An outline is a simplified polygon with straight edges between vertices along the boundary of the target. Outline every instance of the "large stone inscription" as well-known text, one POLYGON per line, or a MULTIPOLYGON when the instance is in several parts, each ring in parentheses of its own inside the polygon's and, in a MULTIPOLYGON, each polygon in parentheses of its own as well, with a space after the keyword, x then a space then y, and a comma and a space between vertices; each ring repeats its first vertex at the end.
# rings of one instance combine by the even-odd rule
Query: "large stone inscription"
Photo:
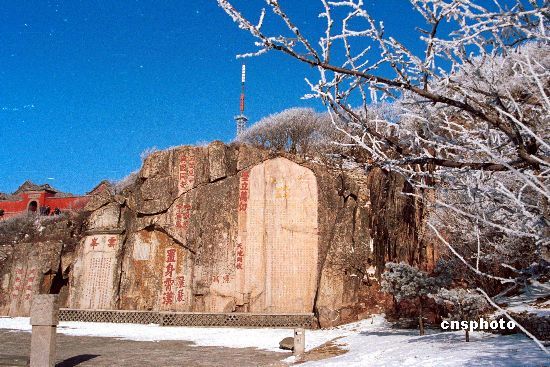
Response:
POLYGON ((78 279, 81 287, 73 287, 71 294, 71 307, 85 309, 111 309, 116 308, 116 286, 115 282, 118 265, 117 256, 120 246, 120 239, 118 235, 112 234, 98 234, 87 236, 83 241, 81 251, 81 256, 75 264, 75 273, 74 278, 78 279))
POLYGON ((251 168, 247 185, 243 186, 242 176, 239 197, 239 232, 236 256, 236 267, 243 266, 238 271, 244 271, 244 282, 237 283, 243 296, 250 300, 250 312, 307 312, 313 309, 317 277, 318 240, 317 225, 317 183, 313 172, 284 158, 276 158, 251 168), (239 260, 240 256, 245 258, 241 266, 239 260), (242 188, 247 188, 248 192, 244 196, 242 188), (247 197, 245 206, 242 199, 247 197))
POLYGON ((185 192, 189 190, 194 187, 195 181, 195 175, 196 160, 195 155, 193 150, 180 152, 179 156, 178 167, 178 192, 180 195, 185 192))
POLYGON ((164 252, 164 261, 162 271, 162 292, 161 296, 160 309, 164 310, 183 311, 189 311, 191 306, 192 297, 191 296, 191 276, 190 272, 191 266, 189 259, 188 253, 179 247, 167 247, 164 252))
POLYGON ((192 281, 192 261, 190 252, 175 243, 164 233, 156 231, 143 230, 136 233, 130 238, 129 245, 132 249, 132 256, 126 256, 123 262, 123 276, 120 295, 122 309, 158 310, 171 311, 191 311, 192 299, 191 289, 192 281))

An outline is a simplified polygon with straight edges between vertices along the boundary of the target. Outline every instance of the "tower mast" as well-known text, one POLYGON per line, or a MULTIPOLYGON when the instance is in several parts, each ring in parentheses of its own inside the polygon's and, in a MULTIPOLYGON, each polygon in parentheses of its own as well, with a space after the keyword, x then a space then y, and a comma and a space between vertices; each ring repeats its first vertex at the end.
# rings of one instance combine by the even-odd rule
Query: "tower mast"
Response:
POLYGON ((240 114, 235 117, 236 125, 237 130, 236 133, 237 138, 243 133, 246 128, 246 124, 249 119, 244 115, 245 105, 245 89, 246 71, 246 67, 243 63, 242 67, 241 80, 240 109, 240 114))

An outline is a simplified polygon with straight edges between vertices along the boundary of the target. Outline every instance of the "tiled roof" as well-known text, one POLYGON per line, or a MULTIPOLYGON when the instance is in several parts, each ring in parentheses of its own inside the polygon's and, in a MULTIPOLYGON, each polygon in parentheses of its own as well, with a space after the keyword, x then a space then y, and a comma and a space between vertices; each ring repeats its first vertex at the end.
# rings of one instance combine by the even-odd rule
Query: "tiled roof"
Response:
POLYGON ((55 189, 48 184, 38 185, 29 180, 27 180, 12 194, 14 195, 18 195, 22 193, 22 192, 33 191, 42 191, 59 192, 59 191, 55 189))

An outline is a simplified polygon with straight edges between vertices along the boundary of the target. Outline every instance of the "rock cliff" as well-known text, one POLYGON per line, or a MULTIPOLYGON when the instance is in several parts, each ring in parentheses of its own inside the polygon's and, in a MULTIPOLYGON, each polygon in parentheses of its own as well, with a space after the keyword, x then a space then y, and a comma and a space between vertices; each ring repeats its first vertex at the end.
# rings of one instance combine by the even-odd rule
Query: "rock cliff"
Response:
MULTIPOLYGON (((322 327, 355 320, 385 301, 378 292, 376 279, 387 260, 411 262, 425 266, 433 263, 433 251, 422 242, 422 208, 411 196, 401 195, 411 190, 399 176, 376 169, 366 173, 338 169, 290 155, 272 153, 245 145, 227 145, 215 142, 205 147, 180 147, 153 153, 145 160, 135 182, 121 191, 106 190, 92 198, 88 205, 89 215, 85 232, 70 258, 57 246, 52 245, 39 257, 51 265, 43 265, 37 278, 44 278, 44 269, 57 269, 69 279, 64 304, 70 308, 190 311, 199 312, 271 312, 276 313, 315 312, 322 327)), ((18 268, 17 252, 30 255, 33 250, 21 243, 9 258, 10 269, 4 269, 0 310, 8 314, 24 313, 27 308, 12 308, 18 268)))

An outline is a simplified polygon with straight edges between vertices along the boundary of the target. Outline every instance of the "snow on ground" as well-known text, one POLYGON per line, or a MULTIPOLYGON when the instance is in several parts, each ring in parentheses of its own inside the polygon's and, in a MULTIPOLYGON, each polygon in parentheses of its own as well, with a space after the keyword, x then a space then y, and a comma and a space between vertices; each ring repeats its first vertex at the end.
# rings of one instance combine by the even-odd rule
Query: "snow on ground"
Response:
MULTIPOLYGON (((348 349, 348 353, 326 360, 306 363, 302 366, 312 367, 323 366, 339 367, 380 366, 496 366, 502 367, 523 366, 550 366, 550 356, 537 347, 531 340, 521 334, 505 336, 481 332, 471 332, 469 343, 464 342, 464 332, 438 332, 434 330, 428 330, 427 335, 419 336, 417 331, 413 330, 392 329, 382 318, 375 318, 373 324, 363 321, 357 324, 356 331, 336 341, 339 344, 347 344, 343 348, 348 349)), ((291 361, 292 357, 286 360, 291 361)))
POLYGON ((518 313, 527 312, 542 317, 550 317, 550 300, 547 300, 541 303, 541 300, 546 299, 550 293, 550 285, 536 281, 532 281, 530 285, 523 288, 523 292, 521 294, 510 297, 499 297, 495 298, 495 301, 500 304, 506 304, 506 311, 518 313))
MULTIPOLYGON (((154 324, 145 325, 139 324, 105 323, 73 322, 60 322, 57 329, 58 333, 73 336, 85 336, 112 337, 130 340, 139 341, 182 340, 193 342, 198 346, 221 346, 235 348, 255 347, 261 349, 279 351, 278 346, 279 341, 286 337, 293 336, 293 330, 286 329, 260 329, 226 328, 172 327, 164 327, 154 324)), ((29 323, 29 318, 24 317, 10 318, 0 317, 0 329, 11 329, 31 332, 31 327, 29 323)))
MULTIPOLYGON (((424 366, 463 366, 467 365, 498 366, 550 366, 550 357, 523 335, 500 336, 479 332, 471 332, 471 343, 466 343, 462 332, 440 332, 430 331, 424 336, 418 336, 416 331, 392 329, 382 316, 330 329, 306 331, 306 351, 338 337, 337 344, 346 344, 342 348, 349 350, 347 354, 320 361, 303 363, 305 367, 324 366, 424 366)), ((215 346, 237 348, 254 347, 265 350, 278 351, 278 343, 285 337, 292 336, 293 331, 288 329, 203 328, 189 327, 162 327, 154 325, 66 322, 61 322, 57 331, 66 335, 83 336, 113 337, 139 341, 184 340, 193 342, 198 346, 215 346)), ((0 329, 8 329, 30 331, 29 318, 16 318, 0 317, 0 329)), ((291 363, 292 357, 287 360, 291 363)))

